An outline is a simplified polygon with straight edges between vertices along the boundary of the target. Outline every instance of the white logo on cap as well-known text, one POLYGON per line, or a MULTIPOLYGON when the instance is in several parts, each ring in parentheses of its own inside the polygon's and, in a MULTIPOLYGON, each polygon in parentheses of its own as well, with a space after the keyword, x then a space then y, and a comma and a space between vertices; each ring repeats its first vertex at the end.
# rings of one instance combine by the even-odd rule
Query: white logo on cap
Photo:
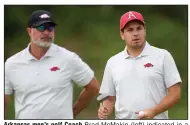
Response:
POLYGON ((50 18, 50 16, 46 14, 41 14, 43 15, 39 16, 41 19, 46 18, 50 18))
POLYGON ((130 17, 133 16, 133 18, 136 18, 134 14, 131 12, 129 12, 128 19, 132 18, 130 17))

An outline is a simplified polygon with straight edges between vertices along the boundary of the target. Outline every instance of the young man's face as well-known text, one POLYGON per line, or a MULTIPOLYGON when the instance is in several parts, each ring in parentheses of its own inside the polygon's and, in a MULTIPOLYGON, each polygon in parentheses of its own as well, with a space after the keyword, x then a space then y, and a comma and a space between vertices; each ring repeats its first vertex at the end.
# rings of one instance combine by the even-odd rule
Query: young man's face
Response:
POLYGON ((45 24, 43 25, 42 25, 38 27, 32 28, 28 28, 27 31, 28 29, 28 33, 31 39, 31 42, 33 42, 37 45, 41 47, 44 47, 45 48, 50 46, 52 42, 53 43, 54 42, 55 26, 50 24, 45 24))
POLYGON ((127 24, 124 28, 124 29, 123 33, 121 30, 120 33, 122 40, 125 40, 127 47, 133 47, 137 48, 141 47, 145 44, 146 30, 145 26, 142 22, 138 21, 132 21, 128 23, 127 24))

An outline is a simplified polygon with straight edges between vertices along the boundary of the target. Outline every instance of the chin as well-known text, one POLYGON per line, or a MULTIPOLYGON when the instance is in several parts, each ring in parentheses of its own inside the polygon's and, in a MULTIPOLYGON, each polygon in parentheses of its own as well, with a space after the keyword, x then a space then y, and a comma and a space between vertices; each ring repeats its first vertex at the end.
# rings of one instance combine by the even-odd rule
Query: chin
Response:
POLYGON ((132 47, 139 48, 143 47, 143 44, 141 43, 136 43, 132 45, 132 47))
POLYGON ((46 48, 50 47, 53 42, 51 41, 52 42, 48 41, 34 41, 34 43, 40 47, 45 48, 46 48))

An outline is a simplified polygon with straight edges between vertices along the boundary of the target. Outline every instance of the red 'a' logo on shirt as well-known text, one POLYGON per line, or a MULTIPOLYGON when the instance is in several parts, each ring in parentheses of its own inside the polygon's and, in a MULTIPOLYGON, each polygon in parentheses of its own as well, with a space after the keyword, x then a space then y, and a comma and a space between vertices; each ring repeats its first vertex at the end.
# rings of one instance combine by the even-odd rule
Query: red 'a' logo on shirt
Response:
POLYGON ((146 68, 153 67, 154 65, 150 63, 148 63, 143 66, 146 68))
POLYGON ((54 71, 61 70, 57 67, 53 67, 49 70, 54 71))

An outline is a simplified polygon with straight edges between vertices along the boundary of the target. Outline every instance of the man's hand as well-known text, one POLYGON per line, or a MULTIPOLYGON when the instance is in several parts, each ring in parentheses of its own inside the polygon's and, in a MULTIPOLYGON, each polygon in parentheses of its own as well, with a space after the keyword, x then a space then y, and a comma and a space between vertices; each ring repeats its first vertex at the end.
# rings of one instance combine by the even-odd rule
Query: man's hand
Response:
POLYGON ((6 95, 5 93, 4 98, 4 119, 6 119, 6 114, 8 107, 8 105, 11 99, 11 95, 6 95))
POLYGON ((155 111, 151 109, 145 109, 147 110, 143 110, 144 114, 145 115, 139 115, 141 114, 137 113, 137 117, 140 119, 153 119, 156 115, 155 111))
POLYGON ((107 119, 109 114, 108 109, 102 104, 104 103, 100 103, 100 107, 98 111, 98 118, 101 119, 107 119))
MULTIPOLYGON (((168 95, 163 98, 160 103, 153 107, 154 108, 143 110, 145 114, 144 116, 141 116, 138 118, 143 119, 152 119, 157 115, 168 110, 169 109, 177 103, 181 97, 181 92, 179 91, 181 91, 180 87, 180 83, 178 83, 174 84, 175 85, 169 87, 168 90, 168 95)), ((139 116, 138 114, 137 116, 139 116)))

